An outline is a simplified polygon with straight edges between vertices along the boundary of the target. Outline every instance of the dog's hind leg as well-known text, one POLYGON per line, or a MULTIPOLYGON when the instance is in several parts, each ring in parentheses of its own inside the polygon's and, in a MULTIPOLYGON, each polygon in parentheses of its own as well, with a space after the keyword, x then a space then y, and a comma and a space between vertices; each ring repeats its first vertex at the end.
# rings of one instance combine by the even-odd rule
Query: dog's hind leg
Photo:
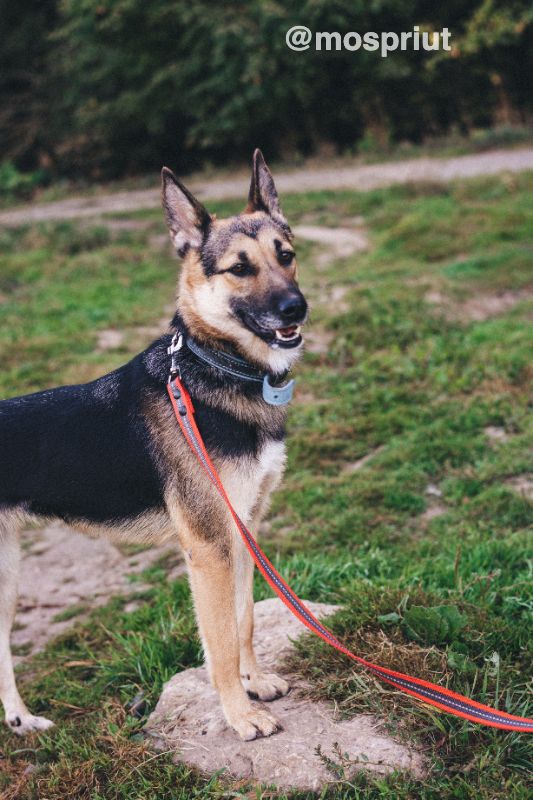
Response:
POLYGON ((0 514, 0 698, 4 707, 6 724, 14 732, 20 735, 49 728, 53 723, 45 718, 32 715, 25 706, 17 690, 14 673, 9 639, 16 606, 17 588, 20 566, 20 552, 19 533, 16 519, 12 514, 0 514))

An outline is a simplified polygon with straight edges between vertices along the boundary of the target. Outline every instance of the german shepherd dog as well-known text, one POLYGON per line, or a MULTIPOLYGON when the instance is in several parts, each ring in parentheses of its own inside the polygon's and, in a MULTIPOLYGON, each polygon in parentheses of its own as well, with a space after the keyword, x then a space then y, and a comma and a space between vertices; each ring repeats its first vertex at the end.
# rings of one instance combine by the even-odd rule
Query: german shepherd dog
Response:
POLYGON ((212 216, 166 167, 162 172, 163 206, 173 245, 183 261, 171 329, 123 367, 88 384, 62 387, 0 402, 0 693, 7 725, 18 735, 48 728, 53 722, 29 713, 17 690, 8 640, 15 611, 20 558, 19 529, 27 520, 58 518, 92 536, 107 535, 117 542, 150 543, 176 542, 184 551, 203 646, 212 683, 218 692, 227 722, 244 741, 273 734, 279 726, 273 715, 248 698, 270 701, 289 692, 284 679, 261 671, 253 651, 253 564, 229 513, 182 437, 167 394, 172 334, 181 333, 186 343, 176 356, 183 381, 194 401, 197 425, 237 514, 255 534, 284 468, 285 407, 267 403, 259 381, 250 381, 223 368, 226 353, 240 358, 248 371, 264 373, 271 385, 279 383, 302 351, 300 327, 307 319, 307 303, 297 284, 297 267, 291 231, 281 209, 274 181, 260 151, 255 151, 248 204, 241 214, 221 221, 212 216))

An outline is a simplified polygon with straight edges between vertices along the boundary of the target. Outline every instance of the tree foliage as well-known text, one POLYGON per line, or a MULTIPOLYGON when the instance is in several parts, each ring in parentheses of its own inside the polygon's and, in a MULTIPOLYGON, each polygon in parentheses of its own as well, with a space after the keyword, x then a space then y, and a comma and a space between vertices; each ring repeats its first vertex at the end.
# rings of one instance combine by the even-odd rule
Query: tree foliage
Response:
POLYGON ((259 143, 270 155, 312 151, 324 141, 341 150, 355 146, 364 136, 380 141, 419 140, 456 126, 464 130, 498 121, 523 120, 532 108, 526 80, 531 73, 532 15, 529 2, 448 0, 439 6, 424 0, 245 0, 215 3, 202 0, 65 0, 27 1, 24 15, 2 0, 6 14, 1 95, 0 132, 3 155, 21 164, 53 163, 59 173, 113 176, 155 168, 165 161, 185 170, 206 161, 219 162, 241 158, 259 143), (416 23, 427 31, 452 30, 452 52, 395 51, 387 59, 368 51, 291 51, 285 44, 285 32, 294 24, 304 24, 314 31, 410 31, 416 23))

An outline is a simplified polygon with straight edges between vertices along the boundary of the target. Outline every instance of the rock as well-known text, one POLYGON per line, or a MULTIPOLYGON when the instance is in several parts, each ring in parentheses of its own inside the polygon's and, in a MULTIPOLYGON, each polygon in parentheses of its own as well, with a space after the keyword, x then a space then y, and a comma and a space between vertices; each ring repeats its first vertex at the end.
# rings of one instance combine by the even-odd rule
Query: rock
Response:
POLYGON ((506 484, 515 491, 527 500, 533 503, 533 473, 531 474, 527 474, 516 476, 507 480, 506 484))
POLYGON ((484 432, 488 438, 492 442, 505 442, 509 440, 509 437, 505 429, 500 427, 494 426, 488 426, 484 428, 484 432))
MULTIPOLYGON (((282 789, 292 788, 316 791, 335 779, 315 750, 320 747, 322 754, 337 763, 341 760, 337 752, 349 755, 344 764, 347 773, 362 768, 382 773, 407 769, 418 778, 424 775, 424 762, 422 757, 405 744, 400 744, 383 731, 380 720, 369 715, 361 715, 342 721, 329 704, 313 702, 302 695, 302 684, 294 686, 290 694, 273 702, 269 707, 282 724, 283 730, 271 737, 243 743, 227 725, 222 714, 217 695, 210 685, 205 666, 178 673, 166 684, 156 708, 148 720, 146 729, 157 749, 176 749, 175 762, 182 761, 207 773, 223 770, 229 776, 274 785, 282 789)), ((269 670, 276 669, 277 665, 292 646, 291 641, 305 629, 278 599, 258 602, 255 607, 256 632, 255 639, 256 651, 262 666, 269 670)), ((307 603, 315 616, 323 617, 335 611, 335 606, 316 603, 307 603)), ((347 672, 355 668, 346 661, 347 672)))

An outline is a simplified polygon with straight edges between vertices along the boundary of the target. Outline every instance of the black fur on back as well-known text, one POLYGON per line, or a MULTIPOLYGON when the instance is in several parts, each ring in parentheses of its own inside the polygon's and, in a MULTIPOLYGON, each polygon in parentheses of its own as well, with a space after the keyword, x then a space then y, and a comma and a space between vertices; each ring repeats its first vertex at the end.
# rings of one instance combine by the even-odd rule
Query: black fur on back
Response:
MULTIPOLYGON (((168 333, 121 368, 88 384, 62 387, 0 402, 0 509, 17 507, 38 515, 99 524, 127 521, 146 512, 164 510, 164 489, 167 476, 161 474, 161 461, 144 412, 154 398, 165 397, 170 358, 166 352, 172 337, 168 333)), ((264 405, 259 384, 244 382, 222 373, 197 360, 191 352, 184 348, 180 353, 181 376, 194 401, 197 423, 209 453, 224 458, 254 457, 267 439, 281 440, 284 436, 284 414, 263 413, 264 424, 259 424, 253 412, 248 418, 230 412, 232 400, 246 400, 251 407, 264 405)), ((177 316, 172 322, 185 332, 185 326, 177 316)), ((176 438, 182 434, 176 421, 176 438)))

